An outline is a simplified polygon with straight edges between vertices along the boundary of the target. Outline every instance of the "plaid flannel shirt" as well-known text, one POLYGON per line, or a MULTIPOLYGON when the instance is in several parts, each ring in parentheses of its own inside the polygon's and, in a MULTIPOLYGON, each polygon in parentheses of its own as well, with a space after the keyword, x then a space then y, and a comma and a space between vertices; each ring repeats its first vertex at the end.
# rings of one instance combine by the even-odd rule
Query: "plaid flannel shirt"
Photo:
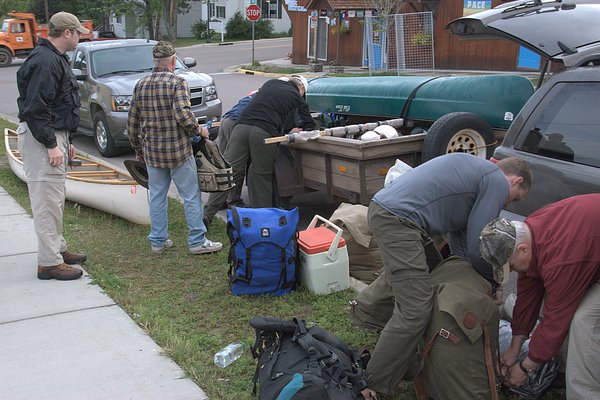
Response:
POLYGON ((191 137, 199 134, 199 125, 191 109, 189 88, 186 80, 169 71, 166 67, 155 67, 150 75, 141 79, 136 85, 133 95, 128 116, 127 126, 129 138, 137 157, 144 160, 150 166, 160 168, 175 168, 182 164, 192 154, 191 137))

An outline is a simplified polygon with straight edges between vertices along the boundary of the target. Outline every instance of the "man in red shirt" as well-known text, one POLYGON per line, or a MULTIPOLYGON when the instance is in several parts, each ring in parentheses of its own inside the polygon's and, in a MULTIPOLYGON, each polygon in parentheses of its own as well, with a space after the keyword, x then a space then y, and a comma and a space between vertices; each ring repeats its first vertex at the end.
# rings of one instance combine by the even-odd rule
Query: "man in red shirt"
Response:
POLYGON ((600 194, 588 194, 569 198, 547 206, 530 215, 524 222, 496 219, 484 227, 480 239, 481 255, 493 266, 496 281, 504 282, 510 270, 518 272, 517 289, 518 295, 513 313, 512 327, 513 335, 511 346, 501 355, 502 371, 510 385, 522 386, 537 367, 557 354, 568 333, 568 353, 566 365, 567 399, 600 399, 600 194), (536 323, 543 302, 543 319, 531 336, 527 358, 517 361, 518 352, 536 323))

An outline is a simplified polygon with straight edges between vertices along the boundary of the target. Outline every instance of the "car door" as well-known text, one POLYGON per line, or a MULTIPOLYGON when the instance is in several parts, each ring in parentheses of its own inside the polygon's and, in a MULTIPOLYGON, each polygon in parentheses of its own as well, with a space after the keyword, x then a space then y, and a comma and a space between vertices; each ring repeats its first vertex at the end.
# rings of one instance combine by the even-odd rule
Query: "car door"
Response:
POLYGON ((80 92, 80 99, 81 103, 80 108, 80 127, 90 128, 92 126, 91 113, 89 108, 90 102, 91 85, 88 81, 89 75, 89 71, 86 54, 83 50, 79 49, 75 51, 72 65, 74 69, 78 69, 86 76, 86 80, 78 80, 78 84, 80 92))
MULTIPOLYGON (((581 80, 559 82, 553 85, 523 125, 519 136, 509 154, 525 159, 531 165, 533 172, 533 184, 530 192, 526 198, 520 202, 511 204, 507 209, 518 214, 526 215, 550 203, 575 195, 598 192, 600 188, 600 114, 597 106, 600 102, 600 80, 592 81, 581 80)), ((503 153, 505 149, 499 147, 498 152, 503 153)))

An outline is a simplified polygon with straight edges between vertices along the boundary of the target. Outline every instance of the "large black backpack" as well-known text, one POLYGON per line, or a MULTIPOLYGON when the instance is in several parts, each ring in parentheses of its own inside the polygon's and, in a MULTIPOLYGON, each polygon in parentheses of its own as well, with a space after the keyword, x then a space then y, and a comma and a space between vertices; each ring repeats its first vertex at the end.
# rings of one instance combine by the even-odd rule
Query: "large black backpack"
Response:
POLYGON ((253 381, 254 385, 253 393, 256 394, 256 385, 259 385, 260 400, 355 400, 361 398, 360 393, 366 386, 366 380, 358 352, 350 347, 338 337, 317 326, 307 328, 304 321, 299 319, 285 320, 266 317, 250 319, 250 324, 256 331, 256 341, 252 349, 253 358, 259 358, 253 381))

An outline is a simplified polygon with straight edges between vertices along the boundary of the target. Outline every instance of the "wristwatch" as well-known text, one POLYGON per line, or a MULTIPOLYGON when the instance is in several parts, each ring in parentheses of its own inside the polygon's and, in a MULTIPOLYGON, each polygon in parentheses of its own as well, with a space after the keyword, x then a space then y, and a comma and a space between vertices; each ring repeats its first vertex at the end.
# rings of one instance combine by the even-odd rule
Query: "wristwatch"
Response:
POLYGON ((524 361, 520 361, 518 365, 519 365, 520 369, 530 378, 533 378, 535 373, 536 369, 529 369, 524 367, 523 362, 524 361))

